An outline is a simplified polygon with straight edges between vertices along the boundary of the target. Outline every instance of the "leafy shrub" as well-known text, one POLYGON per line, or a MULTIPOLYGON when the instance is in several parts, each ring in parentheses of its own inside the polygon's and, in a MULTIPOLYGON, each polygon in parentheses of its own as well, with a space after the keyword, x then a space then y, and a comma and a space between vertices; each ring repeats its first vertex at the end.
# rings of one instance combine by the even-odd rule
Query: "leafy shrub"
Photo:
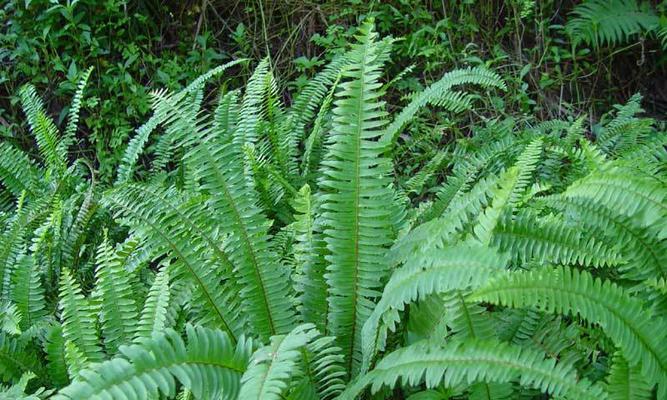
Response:
MULTIPOLYGON (((389 113, 384 100, 383 68, 390 59, 393 39, 379 39, 371 19, 359 27, 355 43, 310 79, 290 106, 283 104, 269 60, 261 60, 243 90, 221 90, 216 108, 209 110, 203 100, 206 82, 244 61, 231 62, 209 71, 180 91, 160 90, 151 93, 153 116, 132 136, 112 186, 96 184, 94 171, 64 156, 72 142, 69 128, 61 135, 30 85, 21 90, 23 107, 40 151, 38 162, 9 143, 3 143, 0 168, 3 202, 0 277, 2 300, 0 378, 13 385, 5 391, 58 399, 171 397, 264 399, 393 398, 540 398, 544 395, 576 399, 665 397, 667 382, 665 299, 667 212, 665 133, 656 131, 653 120, 639 117, 641 96, 635 96, 587 133, 583 118, 516 125, 513 120, 474 121, 475 135, 458 141, 407 181, 395 178, 393 156, 407 125, 427 106, 452 115, 475 107, 480 91, 495 92, 508 89, 498 74, 482 67, 454 70, 408 98, 399 112, 389 113), (439 184, 439 170, 449 175, 439 184), (421 196, 425 187, 436 196, 421 196)), ((70 109, 78 110, 85 84, 83 79, 70 109)), ((67 120, 77 122, 76 111, 67 120)))

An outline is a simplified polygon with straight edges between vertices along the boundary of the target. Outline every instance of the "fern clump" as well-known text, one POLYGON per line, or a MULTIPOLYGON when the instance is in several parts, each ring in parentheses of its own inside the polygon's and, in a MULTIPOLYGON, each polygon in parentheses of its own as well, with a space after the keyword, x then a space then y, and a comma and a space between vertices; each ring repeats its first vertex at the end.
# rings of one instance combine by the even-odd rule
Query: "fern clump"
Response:
MULTIPOLYGON (((383 98, 394 80, 384 75, 395 40, 379 38, 371 18, 360 26, 354 43, 314 76, 291 102, 285 102, 269 58, 259 62, 244 88, 222 88, 212 106, 207 82, 248 61, 239 60, 214 68, 180 91, 158 90, 152 93, 152 115, 128 143, 113 184, 97 182, 94 166, 68 151, 77 141, 77 124, 90 70, 82 75, 62 134, 32 86, 25 86, 20 97, 39 151, 33 155, 10 143, 0 143, 0 397, 64 399, 237 399, 476 398, 661 399, 667 397, 666 277, 667 202, 664 136, 650 119, 641 117, 641 96, 635 95, 588 132, 584 117, 532 123, 468 113, 474 134, 434 150, 434 157, 410 178, 396 173, 397 154, 404 152, 406 128, 429 107, 452 116, 472 110, 481 96, 508 87, 498 74, 482 66, 451 71, 423 90, 404 97, 403 104, 387 104, 383 98)), ((622 39, 596 30, 600 44, 622 39)), ((626 24, 630 32, 646 26, 637 21, 626 24)), ((577 6, 582 19, 593 7, 577 6)), ((583 21, 569 27, 583 33, 583 21)))

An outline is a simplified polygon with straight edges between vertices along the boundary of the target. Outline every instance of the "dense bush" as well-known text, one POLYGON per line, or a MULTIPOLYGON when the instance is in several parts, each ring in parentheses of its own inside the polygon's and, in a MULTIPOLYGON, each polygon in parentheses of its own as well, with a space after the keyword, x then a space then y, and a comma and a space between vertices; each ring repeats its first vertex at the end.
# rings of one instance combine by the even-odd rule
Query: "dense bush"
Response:
POLYGON ((269 58, 258 63, 245 85, 209 88, 208 83, 247 68, 248 60, 238 60, 216 67, 177 90, 165 88, 150 93, 151 116, 132 135, 110 179, 101 181, 95 165, 73 152, 91 70, 82 73, 60 130, 32 84, 19 89, 20 102, 37 150, 27 153, 10 141, 0 142, 0 295, 0 377, 4 383, 0 398, 108 399, 199 398, 281 399, 378 398, 442 399, 477 398, 661 399, 667 397, 667 288, 667 152, 667 135, 659 122, 643 116, 639 94, 590 125, 586 116, 541 121, 494 110, 494 98, 507 97, 508 83, 484 65, 454 69, 390 106, 384 101, 399 84, 393 74, 386 75, 397 40, 379 36, 371 18, 357 28, 354 40, 301 85, 297 96, 283 96, 269 58), (432 119, 447 119, 460 133, 419 150, 408 133, 411 126, 428 126, 432 119))

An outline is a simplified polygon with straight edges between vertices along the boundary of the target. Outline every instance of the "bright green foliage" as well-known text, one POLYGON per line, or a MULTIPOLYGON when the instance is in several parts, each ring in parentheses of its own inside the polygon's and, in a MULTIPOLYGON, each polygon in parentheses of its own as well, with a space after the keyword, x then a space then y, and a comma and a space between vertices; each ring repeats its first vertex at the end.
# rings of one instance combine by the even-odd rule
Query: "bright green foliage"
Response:
POLYGON ((589 273, 563 267, 556 269, 539 269, 527 272, 513 272, 493 280, 489 284, 474 291, 469 299, 516 307, 537 307, 546 311, 567 314, 572 313, 599 325, 620 348, 626 358, 633 366, 640 364, 642 373, 651 382, 665 384, 667 377, 667 353, 662 345, 667 335, 667 321, 659 318, 652 318, 648 310, 644 309, 640 301, 632 298, 614 283, 593 278, 589 273))
POLYGON ((236 345, 222 331, 187 326, 187 344, 174 330, 167 330, 162 334, 142 343, 121 347, 119 356, 87 370, 79 371, 80 378, 58 393, 53 399, 103 399, 108 398, 141 399, 152 398, 161 393, 167 396, 175 396, 177 381, 192 391, 196 398, 237 398, 241 376, 246 369, 253 344, 251 340, 241 338, 236 345))
POLYGON ((463 342, 454 342, 443 345, 425 342, 421 342, 398 350, 388 355, 369 373, 353 384, 340 398, 345 399, 352 399, 367 385, 372 385, 371 391, 376 392, 382 385, 395 386, 398 380, 414 386, 423 380, 428 388, 438 387, 442 383, 449 388, 464 383, 471 383, 476 381, 497 382, 507 382, 517 380, 521 385, 536 388, 544 392, 560 397, 575 399, 602 399, 606 397, 601 387, 584 380, 578 381, 575 372, 571 366, 559 364, 538 351, 493 341, 468 340, 463 342))
MULTIPOLYGON (((96 179, 97 171, 74 150, 87 75, 80 79, 62 136, 33 88, 26 86, 21 99, 39 150, 31 153, 8 141, 0 144, 0 381, 0 393, 59 399, 414 399, 663 399, 667 393, 667 297, 666 272, 667 208, 665 135, 651 118, 642 118, 641 97, 636 95, 590 128, 582 115, 540 122, 477 106, 499 101, 494 92, 511 88, 494 72, 480 66, 451 71, 426 88, 396 101, 397 81, 387 70, 396 40, 380 39, 371 18, 356 30, 356 38, 292 97, 285 95, 273 59, 260 60, 245 87, 211 90, 205 85, 244 60, 224 64, 201 76, 180 92, 164 89, 151 93, 153 114, 129 141, 113 185, 96 179), (425 130, 448 133, 425 150, 416 143, 425 130), (463 119, 445 120, 465 111, 466 128, 457 126, 463 119)), ((532 12, 531 2, 512 3, 523 20, 532 12)))
POLYGON ((327 330, 336 336, 350 369, 356 369, 360 360, 360 335, 363 324, 370 314, 372 302, 389 270, 381 255, 391 242, 390 208, 386 205, 393 201, 389 186, 390 161, 382 156, 383 149, 377 141, 381 134, 387 116, 383 102, 377 100, 381 85, 378 81, 381 69, 381 48, 376 42, 376 35, 371 24, 366 24, 361 30, 358 43, 351 49, 349 66, 343 73, 333 110, 334 118, 327 155, 322 163, 323 176, 318 184, 323 188, 322 222, 328 253, 326 257, 328 263, 326 279, 330 290, 328 323, 327 330))

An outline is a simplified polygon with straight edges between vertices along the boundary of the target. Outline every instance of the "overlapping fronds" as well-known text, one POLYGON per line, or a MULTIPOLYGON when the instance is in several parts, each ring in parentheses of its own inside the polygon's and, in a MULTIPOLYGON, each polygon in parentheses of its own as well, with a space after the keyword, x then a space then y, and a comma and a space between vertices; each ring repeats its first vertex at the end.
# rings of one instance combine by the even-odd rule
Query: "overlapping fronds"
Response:
POLYGON ((137 399, 156 398, 160 394, 172 397, 176 395, 177 382, 189 389, 198 398, 215 398, 234 399, 238 396, 241 376, 246 370, 253 347, 253 341, 240 337, 236 344, 222 331, 198 327, 187 326, 187 344, 174 330, 168 330, 164 333, 142 343, 119 347, 120 355, 110 360, 79 372, 78 378, 54 395, 53 400, 107 398, 120 397, 126 399, 137 399))

